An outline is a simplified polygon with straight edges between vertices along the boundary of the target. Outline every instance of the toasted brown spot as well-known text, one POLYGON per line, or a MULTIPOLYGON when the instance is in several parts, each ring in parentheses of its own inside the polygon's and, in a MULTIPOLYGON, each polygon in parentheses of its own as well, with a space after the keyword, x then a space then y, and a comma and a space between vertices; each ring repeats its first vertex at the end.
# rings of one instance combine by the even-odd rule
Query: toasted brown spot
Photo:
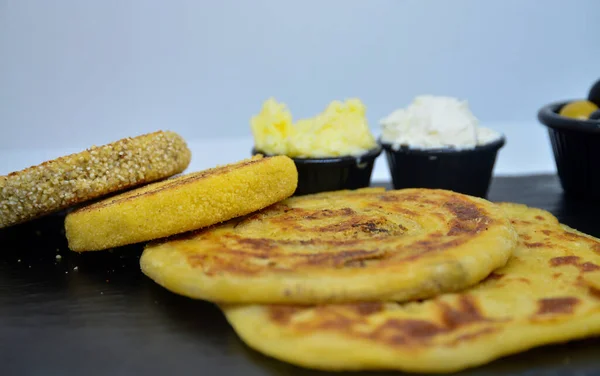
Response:
POLYGON ((380 302, 362 302, 364 303, 359 303, 352 306, 359 315, 363 316, 367 316, 382 311, 384 307, 382 303, 380 302))
POLYGON ((598 299, 600 299, 600 289, 593 287, 589 287, 589 294, 595 298, 598 299))
POLYGON ((477 232, 477 224, 474 222, 470 222, 453 220, 450 229, 447 234, 447 236, 452 236, 462 234, 474 233, 477 232))
POLYGON ((378 227, 378 224, 373 221, 369 221, 362 223, 358 223, 352 224, 352 227, 360 230, 364 232, 377 233, 387 233, 391 232, 386 228, 378 227))
POLYGON ((306 260, 305 263, 309 265, 330 264, 341 267, 347 264, 361 260, 372 260, 385 258, 386 254, 380 250, 345 250, 347 251, 313 254, 298 255, 303 256, 306 260))
MULTIPOLYGON (((245 249, 230 249, 232 248, 222 250, 221 253, 224 254, 226 253, 230 255, 237 256, 238 260, 255 258, 260 259, 267 259, 271 257, 275 257, 277 255, 274 251, 274 249, 254 248, 249 247, 245 249)), ((272 263, 275 260, 271 260, 272 263)))
MULTIPOLYGON (((320 219, 333 217, 338 216, 348 216, 357 214, 353 209, 349 208, 343 208, 334 210, 325 209, 313 212, 303 217, 305 219, 320 219)), ((304 209, 295 209, 298 210, 302 210, 306 212, 311 212, 304 209)))
POLYGON ((528 242, 524 242, 524 245, 529 248, 535 248, 544 247, 545 245, 544 243, 538 242, 534 242, 532 243, 528 242))
POLYGON ((532 237, 531 236, 527 234, 524 234, 519 236, 524 240, 528 241, 531 240, 532 237))
POLYGON ((285 325, 289 323, 293 315, 303 310, 305 307, 297 305, 272 305, 268 307, 268 311, 270 320, 276 323, 281 325, 285 325))
POLYGON ((393 211, 397 213, 403 214, 409 217, 413 217, 417 216, 417 213, 408 209, 403 208, 401 207, 395 206, 391 208, 392 210, 393 211))
POLYGON ((459 336, 448 344, 451 346, 455 346, 470 340, 472 340, 479 337, 497 332, 499 330, 496 328, 491 327, 487 327, 476 331, 472 333, 467 333, 459 336))
POLYGON ((531 281, 529 279, 522 277, 520 277, 514 280, 521 282, 528 284, 531 284, 531 281))
POLYGON ((253 249, 260 250, 270 250, 278 248, 271 240, 262 238, 237 238, 237 243, 243 246, 247 246, 253 249))
POLYGON ((245 263, 239 263, 231 264, 228 260, 224 260, 218 257, 215 257, 212 264, 204 268, 204 273, 208 275, 214 275, 218 273, 225 272, 238 275, 245 275, 250 276, 255 275, 260 273, 260 272, 265 269, 257 265, 245 263))
POLYGON ((444 206, 448 209, 461 221, 468 221, 473 220, 484 217, 483 213, 480 210, 477 206, 473 204, 466 201, 462 201, 457 199, 451 199, 450 201, 446 202, 444 206))
POLYGON ((550 236, 552 233, 552 231, 548 230, 541 230, 541 232, 547 236, 550 236))
POLYGON ((431 337, 439 334, 445 331, 444 329, 430 322, 422 320, 399 320, 391 319, 386 322, 385 327, 388 329, 394 328, 397 331, 401 332, 405 337, 409 337, 412 339, 418 339, 431 337))
POLYGON ((535 219, 542 221, 546 220, 542 217, 543 216, 538 215, 537 216, 536 214, 535 219))
POLYGON ((558 257, 550 259, 550 265, 554 267, 562 265, 572 265, 578 268, 582 272, 590 272, 600 270, 600 266, 591 262, 580 263, 580 258, 577 256, 566 256, 562 257, 558 257))
POLYGON ((596 243, 592 245, 592 250, 599 255, 600 255, 600 244, 596 243))
POLYGON ((434 212, 430 213, 430 214, 436 217, 441 221, 445 221, 446 219, 446 218, 442 213, 438 212, 434 212))
POLYGON ((344 263, 345 268, 346 267, 353 267, 362 268, 366 266, 367 265, 365 261, 366 260, 351 260, 344 263))
POLYGON ((572 297, 564 297, 562 298, 547 298, 538 300, 538 310, 536 314, 540 315, 551 314, 568 314, 573 312, 575 307, 579 303, 579 299, 572 297))
POLYGON ((473 298, 468 295, 461 295, 458 300, 459 305, 457 310, 445 303, 439 303, 442 313, 442 321, 446 327, 452 329, 464 325, 475 322, 488 321, 488 319, 483 316, 479 310, 473 298))
POLYGON ((590 272, 600 270, 600 266, 597 265, 591 262, 586 262, 584 263, 579 265, 579 269, 583 272, 590 272))
POLYGON ((387 197, 389 197, 388 201, 411 201, 423 203, 426 203, 426 198, 425 200, 423 195, 416 194, 412 193, 413 194, 388 194, 387 197))
POLYGON ((388 202, 395 202, 400 201, 400 198, 397 196, 395 195, 386 194, 379 196, 379 198, 381 201, 388 202))
POLYGON ((500 273, 493 272, 488 275, 488 277, 483 281, 499 280, 504 277, 504 274, 500 273))
POLYGON ((561 257, 557 257, 550 259, 550 265, 553 267, 564 265, 577 265, 579 261, 579 257, 577 256, 565 256, 561 257))
POLYGON ((430 338, 442 333, 446 332, 446 329, 442 328, 435 324, 424 320, 415 320, 409 319, 405 320, 393 319, 390 318, 365 337, 372 340, 386 343, 395 346, 400 346, 412 343, 426 343, 430 338))
POLYGON ((456 238, 452 240, 443 242, 440 237, 433 237, 432 240, 426 240, 418 241, 406 248, 411 249, 416 252, 416 253, 402 259, 397 260, 404 262, 414 260, 423 257, 424 253, 435 252, 439 252, 449 248, 455 247, 465 242, 465 240, 460 238, 456 238))
POLYGON ((556 279, 560 277, 561 275, 562 277, 562 273, 554 273, 553 276, 554 279, 556 279))

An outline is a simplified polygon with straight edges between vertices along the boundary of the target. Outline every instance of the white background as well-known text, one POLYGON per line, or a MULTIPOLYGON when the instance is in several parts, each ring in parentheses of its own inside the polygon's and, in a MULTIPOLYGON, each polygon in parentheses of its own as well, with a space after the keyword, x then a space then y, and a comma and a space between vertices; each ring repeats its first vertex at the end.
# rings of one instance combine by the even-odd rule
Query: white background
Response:
MULTIPOLYGON (((183 1, 133 0, 0 0, 0 173, 6 173, 68 152, 159 129, 173 129, 189 140, 193 153, 192 170, 246 158, 252 145, 248 119, 259 110, 263 100, 271 96, 288 103, 295 117, 313 116, 332 100, 358 96, 367 105, 369 122, 374 132, 378 133, 378 120, 399 106, 406 106, 416 94, 452 95, 468 100, 479 121, 508 135, 508 144, 500 153, 496 173, 505 174, 555 171, 545 129, 537 123, 536 112, 541 105, 556 100, 585 97, 592 82, 600 77, 600 1, 596 0, 254 0, 183 1)), ((388 178, 383 157, 378 161, 375 179, 388 178)))

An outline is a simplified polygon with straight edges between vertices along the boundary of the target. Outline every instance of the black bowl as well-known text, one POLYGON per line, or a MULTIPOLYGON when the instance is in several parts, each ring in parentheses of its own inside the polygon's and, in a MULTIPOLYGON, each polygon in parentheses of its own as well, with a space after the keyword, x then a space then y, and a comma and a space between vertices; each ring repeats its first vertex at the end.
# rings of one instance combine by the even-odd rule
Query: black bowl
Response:
POLYGON ((486 199, 498 151, 505 143, 505 137, 498 140, 488 144, 469 149, 442 148, 438 149, 416 149, 405 146, 394 149, 391 144, 381 143, 385 151, 393 183, 394 189, 411 188, 426 188, 445 189, 486 199))
MULTIPOLYGON (((364 188, 370 185, 372 172, 376 158, 381 154, 382 149, 378 147, 361 156, 357 156, 322 158, 291 158, 295 163, 298 173, 298 185, 294 195, 296 196, 329 191, 364 188)), ((251 154, 258 154, 269 155, 254 148, 251 154)))
POLYGON ((538 120, 548 128, 549 136, 553 151, 558 174, 563 190, 568 194, 587 198, 600 199, 600 122, 596 121, 574 119, 559 115, 560 108, 573 101, 563 101, 550 104, 543 107, 538 111, 538 120))

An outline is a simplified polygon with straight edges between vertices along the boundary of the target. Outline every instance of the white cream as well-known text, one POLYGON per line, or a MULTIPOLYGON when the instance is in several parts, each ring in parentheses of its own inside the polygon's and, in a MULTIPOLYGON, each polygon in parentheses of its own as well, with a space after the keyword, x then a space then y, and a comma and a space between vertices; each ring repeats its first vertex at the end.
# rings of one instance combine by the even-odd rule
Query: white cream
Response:
POLYGON ((406 108, 397 110, 380 121, 382 128, 381 142, 392 144, 394 149, 404 146, 417 149, 451 148, 462 149, 473 148, 480 145, 488 144, 501 138, 501 134, 488 128, 480 127, 478 119, 472 114, 466 101, 460 101, 453 97, 425 95, 416 97, 412 103, 406 108))

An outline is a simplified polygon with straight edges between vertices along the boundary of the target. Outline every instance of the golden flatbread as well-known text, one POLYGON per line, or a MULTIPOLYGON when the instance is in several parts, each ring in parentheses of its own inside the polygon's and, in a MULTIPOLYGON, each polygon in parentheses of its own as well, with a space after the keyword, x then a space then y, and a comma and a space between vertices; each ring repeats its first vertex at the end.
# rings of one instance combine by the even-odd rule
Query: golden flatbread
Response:
POLYGON ((98 202, 79 209, 68 214, 65 220, 66 235, 70 249, 74 251, 85 251, 100 250, 165 237, 211 225, 258 210, 291 196, 297 187, 297 172, 294 162, 286 156, 268 157, 257 156, 251 159, 203 171, 188 174, 142 187, 98 202))
POLYGON ((300 366, 330 370, 390 369, 414 372, 452 372, 483 364, 503 356, 546 344, 561 342, 600 334, 600 241, 596 239, 559 224, 555 217, 545 211, 512 204, 503 204, 504 208, 511 218, 520 236, 519 245, 507 266, 494 272, 483 282, 459 294, 446 294, 430 300, 403 304, 379 302, 339 305, 303 306, 280 305, 264 306, 257 305, 221 306, 227 318, 241 338, 251 347, 268 355, 300 366))
POLYGON ((505 265, 517 240, 516 233, 501 210, 488 201, 443 190, 412 189, 393 191, 372 188, 353 191, 330 192, 291 198, 250 216, 176 239, 147 246, 141 258, 142 271, 158 283, 171 291, 194 298, 223 302, 248 303, 307 303, 391 299, 400 301, 428 297, 447 291, 455 291, 477 283, 498 267, 505 265))

